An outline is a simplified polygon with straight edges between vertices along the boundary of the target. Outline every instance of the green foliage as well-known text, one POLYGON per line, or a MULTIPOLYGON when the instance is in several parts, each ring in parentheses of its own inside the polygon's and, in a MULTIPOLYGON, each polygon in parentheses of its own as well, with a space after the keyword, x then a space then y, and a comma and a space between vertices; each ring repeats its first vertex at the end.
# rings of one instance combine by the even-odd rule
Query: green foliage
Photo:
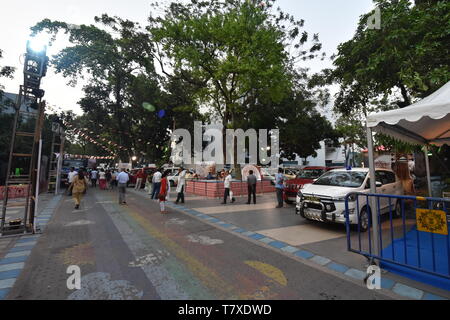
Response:
MULTIPOLYGON (((13 73, 14 75, 15 68, 8 66, 0 66, 0 77, 13 78, 13 73)), ((2 95, 4 87, 0 84, 0 100, 2 97, 2 95)), ((0 48, 0 59, 1 59, 3 55, 3 52, 0 48)))
POLYGON ((192 87, 193 101, 199 106, 208 106, 210 119, 219 120, 228 128, 257 129, 264 128, 268 129, 281 128, 284 156, 294 157, 296 152, 303 156, 313 155, 322 139, 334 134, 330 124, 315 111, 316 99, 306 92, 306 88, 297 85, 296 81, 305 75, 294 67, 295 63, 318 57, 321 45, 316 34, 310 39, 309 34, 302 30, 304 20, 297 21, 289 14, 273 9, 274 1, 213 0, 205 1, 192 1, 185 3, 172 3, 163 17, 151 17, 148 29, 154 42, 156 57, 165 75, 192 87), (313 41, 309 49, 304 48, 309 40, 313 41))
POLYGON ((410 0, 374 0, 375 4, 381 9, 381 30, 368 30, 367 21, 372 12, 362 16, 355 35, 352 39, 340 45, 334 60, 335 70, 326 70, 323 74, 329 82, 337 82, 341 87, 335 104, 336 110, 346 115, 356 112, 366 114, 374 110, 380 110, 409 106, 414 98, 421 98, 427 96, 435 91, 450 80, 450 1, 417 1, 417 6, 411 5, 410 0))
MULTIPOLYGON (((87 128, 95 137, 99 136, 127 148, 127 150, 117 150, 118 157, 125 161, 134 155, 151 159, 160 158, 164 150, 163 145, 167 143, 170 137, 169 129, 177 118, 189 119, 194 112, 174 112, 174 106, 168 105, 169 100, 161 89, 161 80, 154 70, 152 46, 147 32, 137 23, 119 18, 103 15, 94 19, 98 25, 83 25, 76 29, 64 22, 44 20, 32 28, 34 33, 49 32, 55 41, 58 32, 63 31, 69 35, 69 39, 73 46, 67 47, 53 57, 52 64, 56 71, 69 79, 69 84, 75 84, 77 80, 88 75, 88 83, 83 89, 85 95, 79 102, 86 116, 78 119, 80 127, 87 128), (148 112, 142 106, 145 101, 157 107, 157 111, 166 110, 166 116, 162 118, 157 117, 155 112, 148 112)), ((97 151, 96 155, 104 155, 98 147, 81 144, 73 147, 87 151, 97 151)))
MULTIPOLYGON (((175 73, 166 75, 177 77, 198 86, 197 97, 200 103, 213 105, 217 115, 227 123, 231 121, 232 113, 239 113, 241 107, 254 90, 266 90, 272 100, 281 101, 291 86, 291 58, 285 47, 287 43, 298 48, 308 40, 307 33, 301 38, 300 29, 303 25, 303 21, 296 21, 289 15, 279 11, 279 16, 275 16, 269 12, 273 1, 265 1, 266 6, 258 6, 256 1, 231 0, 227 1, 212 0, 199 2, 194 0, 186 4, 174 3, 166 10, 164 17, 150 18, 149 30, 156 47, 156 51, 163 70, 168 65, 175 73)), ((320 50, 320 46, 316 41, 309 55, 314 56, 314 52, 320 50)))
MULTIPOLYGON (((64 22, 44 20, 32 28, 34 33, 49 32, 55 40, 59 31, 67 33, 72 44, 53 57, 52 63, 56 71, 69 79, 69 84, 75 84, 78 79, 88 76, 88 83, 84 88, 84 96, 79 103, 86 115, 70 120, 89 132, 128 148, 128 152, 118 152, 121 159, 126 160, 133 155, 146 157, 149 161, 168 158, 167 147, 171 129, 176 128, 192 129, 194 120, 222 121, 227 128, 282 128, 284 156, 291 157, 298 154, 304 157, 314 154, 322 139, 336 139, 336 134, 327 120, 314 109, 327 94, 321 91, 310 91, 306 88, 307 72, 296 68, 296 63, 319 57, 321 46, 317 35, 309 36, 303 29, 304 20, 297 21, 290 15, 273 8, 274 0, 257 1, 253 0, 217 0, 199 1, 193 0, 185 4, 174 2, 165 9, 164 17, 149 17, 149 24, 145 29, 135 22, 105 15, 95 18, 96 25, 83 25, 76 29, 64 22), (163 77, 156 73, 153 61, 158 61, 163 77), (148 104, 154 106, 156 110, 142 107, 148 104), (164 118, 157 115, 162 109, 165 113, 164 118)), ((77 140, 71 150, 86 150, 91 147, 101 155, 101 150, 83 144, 77 140)))

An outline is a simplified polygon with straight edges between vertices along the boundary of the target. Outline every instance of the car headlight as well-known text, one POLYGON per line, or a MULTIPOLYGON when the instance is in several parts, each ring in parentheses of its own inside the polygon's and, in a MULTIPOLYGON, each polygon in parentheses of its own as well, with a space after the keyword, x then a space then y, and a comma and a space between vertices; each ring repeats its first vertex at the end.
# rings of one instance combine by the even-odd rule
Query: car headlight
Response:
MULTIPOLYGON (((349 196, 348 199, 349 202, 355 202, 357 197, 355 194, 353 194, 349 196)), ((346 200, 346 196, 342 197, 332 199, 335 201, 344 201, 346 200)))
POLYGON ((300 201, 303 201, 303 195, 300 189, 297 194, 297 195, 300 199, 300 201))

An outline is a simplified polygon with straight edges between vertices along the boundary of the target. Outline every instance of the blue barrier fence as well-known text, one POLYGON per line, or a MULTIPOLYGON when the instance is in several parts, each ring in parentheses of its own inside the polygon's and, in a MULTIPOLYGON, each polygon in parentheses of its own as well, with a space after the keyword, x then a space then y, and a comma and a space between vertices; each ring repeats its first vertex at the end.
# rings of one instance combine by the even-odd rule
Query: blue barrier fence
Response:
POLYGON ((401 196, 378 194, 352 193, 347 196, 345 201, 346 211, 347 244, 349 251, 360 254, 369 259, 380 261, 381 267, 395 273, 448 290, 450 290, 450 238, 448 233, 450 217, 450 199, 401 196))

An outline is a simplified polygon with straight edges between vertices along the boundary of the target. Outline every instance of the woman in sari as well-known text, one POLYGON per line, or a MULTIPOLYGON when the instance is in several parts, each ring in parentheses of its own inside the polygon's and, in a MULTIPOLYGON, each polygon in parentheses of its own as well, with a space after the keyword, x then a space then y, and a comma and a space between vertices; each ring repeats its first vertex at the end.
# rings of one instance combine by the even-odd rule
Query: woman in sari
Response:
POLYGON ((80 208, 80 204, 83 196, 86 192, 87 188, 87 180, 82 169, 81 168, 78 172, 78 176, 77 174, 73 179, 72 186, 72 194, 75 204, 75 209, 79 209, 80 208))

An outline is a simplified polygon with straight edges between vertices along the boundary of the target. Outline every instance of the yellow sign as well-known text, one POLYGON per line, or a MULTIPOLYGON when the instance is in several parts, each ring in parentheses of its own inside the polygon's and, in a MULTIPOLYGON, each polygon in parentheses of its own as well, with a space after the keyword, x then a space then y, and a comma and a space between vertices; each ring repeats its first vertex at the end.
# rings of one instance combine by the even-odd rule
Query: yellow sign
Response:
POLYGON ((448 229, 446 213, 443 211, 438 210, 422 209, 416 209, 417 229, 420 231, 434 233, 444 235, 448 235, 448 229))

